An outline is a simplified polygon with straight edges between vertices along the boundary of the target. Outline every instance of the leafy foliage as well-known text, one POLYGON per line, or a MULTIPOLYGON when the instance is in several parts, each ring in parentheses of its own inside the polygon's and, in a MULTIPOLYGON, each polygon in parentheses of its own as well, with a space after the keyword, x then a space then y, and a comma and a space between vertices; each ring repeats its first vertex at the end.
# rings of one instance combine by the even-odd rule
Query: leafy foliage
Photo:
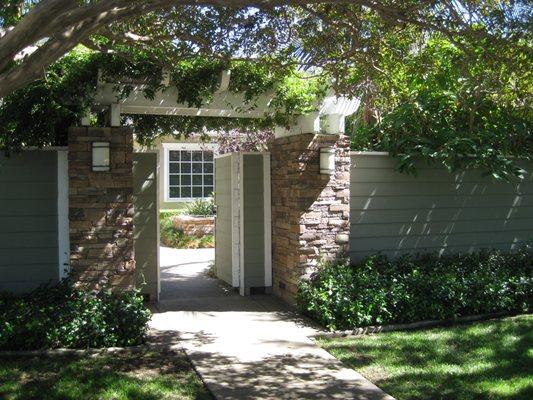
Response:
POLYGON ((257 152, 266 151, 268 147, 268 142, 274 138, 272 131, 268 129, 248 130, 231 129, 233 130, 222 131, 218 131, 215 139, 218 144, 218 150, 219 154, 224 154, 241 151, 252 151, 257 152))
POLYGON ((413 322, 422 320, 445 319, 468 315, 512 310, 526 311, 533 306, 533 251, 527 247, 514 254, 483 250, 475 254, 437 257, 431 254, 407 255, 395 260, 379 255, 369 257, 356 266, 343 263, 337 265, 325 264, 311 278, 300 283, 297 301, 301 310, 317 320, 330 330, 345 329, 377 324, 413 322))
MULTIPOLYGON (((0 104, 0 148, 4 150, 16 149, 25 146, 66 145, 68 127, 74 125, 94 107, 93 97, 96 93, 98 70, 104 80, 116 83, 119 99, 127 97, 137 84, 143 84, 143 92, 146 97, 153 98, 156 92, 165 89, 161 84, 164 74, 169 73, 171 85, 178 89, 177 102, 183 102, 192 107, 198 107, 209 102, 217 87, 220 73, 225 67, 233 70, 230 90, 244 92, 246 100, 253 104, 255 97, 271 90, 274 99, 272 112, 261 119, 174 116, 136 115, 124 117, 124 123, 132 126, 138 142, 145 145, 152 143, 159 135, 171 135, 183 137, 212 130, 240 130, 251 132, 270 129, 274 124, 287 124, 292 113, 307 111, 316 107, 317 96, 324 93, 325 86, 314 79, 301 80, 295 77, 295 71, 287 68, 275 75, 250 63, 236 62, 234 71, 231 63, 197 58, 176 63, 166 71, 145 53, 126 57, 118 55, 96 53, 80 47, 64 57, 49 68, 44 79, 36 81, 4 99, 0 104), (274 82, 281 82, 275 87, 274 82)), ((104 110, 96 109, 95 123, 104 124, 104 110)))
POLYGON ((212 198, 206 200, 202 199, 198 199, 191 203, 187 205, 186 210, 186 214, 194 216, 205 216, 203 217, 212 216, 215 214, 215 206, 212 198))
POLYGON ((46 77, 27 86, 0 102, 0 149, 6 150, 15 149, 26 146, 65 145, 67 141, 67 128, 76 125, 86 109, 90 106, 91 98, 95 91, 98 68, 98 58, 86 51, 78 51, 70 54, 49 68, 46 73, 46 77))
POLYGON ((73 348, 83 348, 138 345, 144 341, 147 330, 147 324, 151 315, 144 305, 143 297, 138 290, 117 292, 109 289, 95 293, 75 288, 68 280, 64 280, 55 286, 43 286, 22 297, 5 296, 0 299, 0 350, 25 350, 62 347, 73 348))
MULTIPOLYGON (((414 172, 415 160, 420 158, 443 163, 450 169, 478 167, 500 179, 522 174, 515 161, 533 155, 531 140, 531 55, 533 8, 530 1, 467 0, 422 2, 414 0, 332 2, 326 1, 310 4, 294 0, 275 7, 260 7, 244 1, 240 6, 199 2, 192 5, 169 2, 122 1, 108 2, 87 0, 66 5, 56 11, 56 20, 84 5, 83 19, 95 18, 93 12, 115 6, 114 11, 101 16, 102 25, 66 46, 70 50, 80 41, 94 52, 104 76, 122 82, 144 82, 148 98, 161 88, 161 77, 166 69, 179 93, 178 99, 193 106, 208 103, 212 98, 220 71, 228 67, 233 71, 229 90, 244 92, 246 105, 254 107, 256 96, 272 91, 274 111, 261 120, 136 115, 126 118, 124 122, 132 124, 140 144, 149 144, 160 135, 187 135, 208 130, 267 130, 276 124, 287 125, 293 113, 314 111, 318 100, 330 86, 336 93, 361 98, 363 106, 354 129, 354 148, 389 151, 400 160, 401 171, 414 172)), ((3 95, 6 104, 0 106, 0 148, 15 148, 25 145, 64 144, 65 127, 76 121, 88 107, 92 83, 86 87, 83 80, 72 79, 73 86, 57 87, 59 78, 48 72, 49 60, 16 59, 16 53, 35 43, 44 50, 54 46, 63 30, 73 26, 60 26, 55 36, 45 30, 50 21, 44 15, 40 31, 21 31, 18 51, 0 47, 0 92, 11 79, 27 83, 45 71, 45 78, 14 93, 10 85, 3 95), (71 103, 65 101, 63 93, 77 92, 81 98, 71 103), (9 74, 26 68, 33 73, 9 74)), ((0 8, 0 26, 6 30, 19 25, 41 1, 6 1, 0 8)), ((134 86, 126 84, 122 89, 122 97, 134 86)))
POLYGON ((183 230, 176 228, 172 218, 177 214, 174 212, 162 212, 160 216, 160 237, 161 243, 165 246, 176 248, 187 248, 191 249, 198 248, 213 248, 215 244, 215 239, 213 234, 206 234, 199 237, 185 234, 183 230))
POLYGON ((463 58, 467 56, 462 48, 439 36, 427 40, 419 49, 407 53, 401 62, 385 53, 380 66, 385 73, 374 77, 372 84, 377 87, 380 94, 366 93, 365 104, 352 126, 352 148, 359 150, 372 150, 387 151, 399 159, 399 170, 414 173, 417 159, 442 163, 451 171, 467 168, 478 168, 498 179, 522 175, 523 171, 516 164, 517 159, 531 159, 533 152, 533 115, 530 105, 533 82, 527 55, 522 52, 510 51, 508 56, 516 60, 512 70, 502 64, 487 58, 487 52, 496 56, 496 48, 490 48, 490 43, 481 42, 470 51, 471 64, 465 66, 463 58))

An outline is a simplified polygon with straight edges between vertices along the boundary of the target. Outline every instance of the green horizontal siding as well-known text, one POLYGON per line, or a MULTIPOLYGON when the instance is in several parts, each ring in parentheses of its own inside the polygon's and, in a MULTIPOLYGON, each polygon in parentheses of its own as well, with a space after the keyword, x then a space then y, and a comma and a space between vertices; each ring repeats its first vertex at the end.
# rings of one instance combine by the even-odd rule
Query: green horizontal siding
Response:
MULTIPOLYGON (((481 171, 472 170, 450 174, 446 169, 437 165, 419 164, 416 177, 400 173, 395 169, 396 161, 387 156, 373 155, 352 155, 350 195, 351 199, 351 221, 350 251, 352 258, 359 259, 371 253, 380 252, 393 256, 415 252, 441 252, 446 253, 474 251, 481 248, 494 247, 506 250, 513 250, 533 239, 533 173, 529 174, 524 180, 511 182, 497 182, 481 177, 481 171)), ((531 165, 524 165, 526 170, 531 171, 531 165)))
POLYGON ((57 282, 59 277, 58 257, 57 198, 57 151, 25 151, 8 157, 0 154, 0 291, 8 291, 16 293, 26 292, 41 284, 57 282))

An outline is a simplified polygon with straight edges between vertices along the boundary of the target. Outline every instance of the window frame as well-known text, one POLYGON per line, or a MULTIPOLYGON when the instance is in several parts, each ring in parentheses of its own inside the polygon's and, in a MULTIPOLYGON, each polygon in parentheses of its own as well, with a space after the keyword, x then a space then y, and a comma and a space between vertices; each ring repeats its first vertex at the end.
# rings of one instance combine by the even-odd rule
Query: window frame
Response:
MULTIPOLYGON (((214 143, 163 143, 164 157, 163 167, 164 185, 164 192, 165 202, 173 202, 177 203, 192 202, 201 199, 207 199, 207 197, 198 197, 176 198, 170 197, 170 151, 213 151, 213 189, 215 186, 215 154, 218 149, 218 144, 214 143)), ((191 173, 191 180, 192 178, 192 171, 191 173)), ((204 163, 202 160, 202 166, 204 163)), ((191 186, 192 188, 192 181, 191 186)))

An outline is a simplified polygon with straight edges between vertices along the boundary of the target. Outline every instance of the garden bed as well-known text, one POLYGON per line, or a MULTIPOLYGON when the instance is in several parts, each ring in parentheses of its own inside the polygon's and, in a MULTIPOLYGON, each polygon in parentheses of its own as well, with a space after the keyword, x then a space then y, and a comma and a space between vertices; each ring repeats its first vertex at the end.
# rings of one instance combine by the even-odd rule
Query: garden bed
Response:
POLYGON ((174 226, 177 230, 181 230, 184 234, 188 236, 192 236, 201 237, 205 235, 214 235, 214 230, 215 216, 203 216, 181 215, 176 215, 171 217, 174 226))
POLYGON ((301 282, 297 300, 299 308, 307 315, 321 323, 329 330, 352 330, 369 326, 412 323, 420 321, 453 319, 472 315, 505 312, 526 312, 533 307, 533 252, 528 247, 514 253, 505 253, 495 250, 484 250, 473 254, 439 257, 433 254, 407 255, 393 260, 381 255, 372 256, 356 265, 346 263, 322 265, 310 279, 301 282))
POLYGON ((162 245, 169 247, 186 249, 205 248, 214 248, 215 243, 214 234, 214 216, 198 216, 184 215, 177 213, 162 212, 160 216, 160 236, 162 245))
POLYGON ((35 350, 61 348, 72 348, 85 349, 90 348, 134 346, 145 342, 149 321, 151 314, 144 304, 144 298, 139 290, 120 291, 107 288, 97 292, 75 288, 70 281, 66 280, 52 286, 43 286, 23 296, 18 297, 9 295, 0 296, 0 350, 35 350))

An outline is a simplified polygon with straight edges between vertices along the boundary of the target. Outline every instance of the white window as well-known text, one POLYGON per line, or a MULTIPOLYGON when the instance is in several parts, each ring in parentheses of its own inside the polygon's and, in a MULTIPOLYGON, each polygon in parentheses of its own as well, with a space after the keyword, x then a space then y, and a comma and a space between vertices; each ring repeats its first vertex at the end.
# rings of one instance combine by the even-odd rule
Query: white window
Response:
POLYGON ((184 143, 182 144, 164 144, 166 161, 165 186, 167 201, 190 201, 196 199, 207 198, 214 190, 214 155, 215 145, 184 143))

